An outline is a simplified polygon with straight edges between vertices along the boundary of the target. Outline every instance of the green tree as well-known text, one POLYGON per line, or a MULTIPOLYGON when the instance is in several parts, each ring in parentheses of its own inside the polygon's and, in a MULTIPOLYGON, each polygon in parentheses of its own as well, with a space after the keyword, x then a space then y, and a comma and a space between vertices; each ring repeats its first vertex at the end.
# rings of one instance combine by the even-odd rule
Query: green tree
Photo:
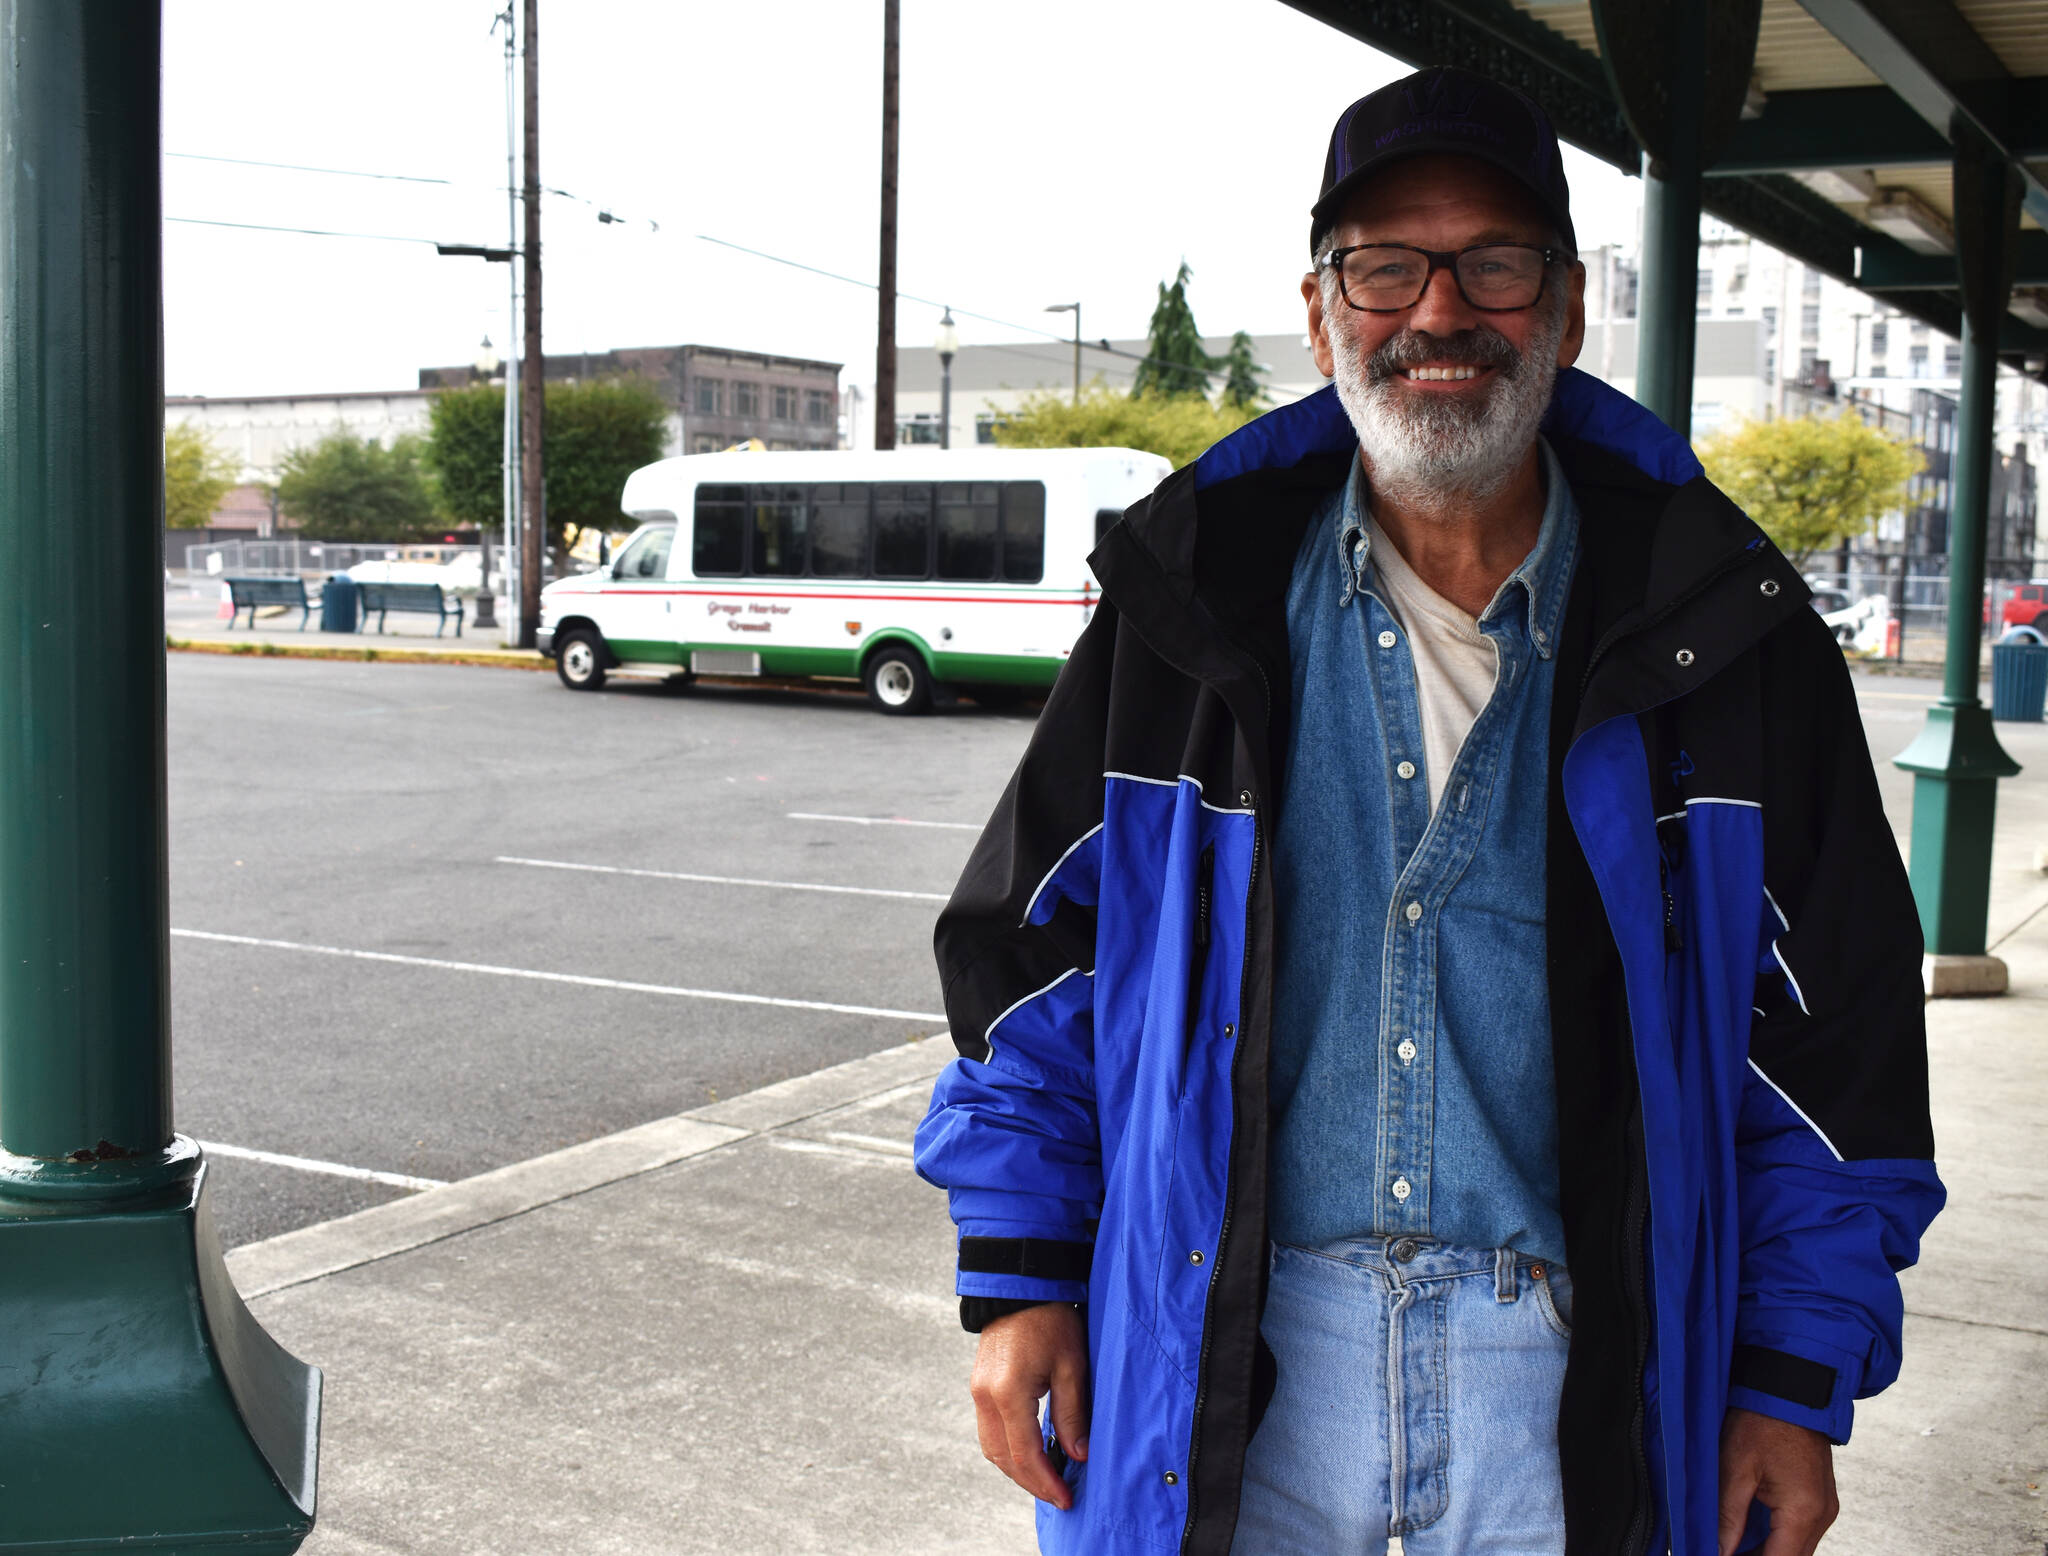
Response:
POLYGON ((547 472, 547 515, 562 544, 573 544, 578 531, 588 526, 608 531, 622 526, 621 497, 626 478, 635 470, 662 457, 666 451, 668 407, 655 386, 637 377, 547 386, 544 454, 547 472))
POLYGON ((284 458, 278 492, 281 510, 311 536, 334 541, 401 541, 425 538, 440 530, 432 483, 422 458, 424 440, 410 435, 398 436, 389 448, 339 429, 317 443, 294 450, 284 458))
MULTIPOLYGON (((582 527, 618 528, 623 520, 618 500, 630 472, 664 456, 669 408, 655 386, 637 377, 585 382, 546 385, 544 439, 550 543, 570 545, 582 527)), ((430 406, 431 430, 426 456, 438 479, 441 502, 450 517, 467 524, 496 526, 502 522, 502 423, 505 393, 501 386, 481 385, 438 393, 430 406)))
POLYGON ((1032 396, 1017 409, 1001 414, 994 427, 996 443, 1008 447, 1129 447, 1160 454, 1178 467, 1192 461, 1212 444, 1255 417, 1255 408, 1230 405, 1215 406, 1199 395, 1128 395, 1108 389, 1097 380, 1077 404, 1061 394, 1049 393, 1032 396))
POLYGON ((1133 397, 1206 394, 1209 374, 1219 366, 1218 360, 1206 352, 1185 291, 1193 273, 1184 259, 1172 284, 1159 283, 1158 299, 1148 327, 1147 359, 1137 369, 1132 390, 1133 397))
POLYGON ((239 466, 198 427, 184 423, 168 423, 164 432, 164 520, 170 528, 205 528, 223 496, 239 482, 239 466))
POLYGON ((1703 441, 1697 448, 1710 480, 1747 512, 1795 566, 1803 566, 1812 555, 1866 531, 1879 515, 1903 506, 1908 479, 1922 468, 1921 452, 1846 411, 1837 418, 1788 418, 1738 423, 1703 441))
POLYGON ((503 523, 503 424, 505 388, 501 385, 484 384, 440 392, 429 403, 430 427, 423 457, 434 474, 442 510, 457 524, 496 528, 503 523))
POLYGON ((1266 392, 1260 377, 1265 369, 1258 363, 1252 338, 1248 332, 1240 330, 1234 334, 1221 364, 1226 376, 1223 394, 1224 404, 1240 409, 1259 409, 1265 406, 1266 392))

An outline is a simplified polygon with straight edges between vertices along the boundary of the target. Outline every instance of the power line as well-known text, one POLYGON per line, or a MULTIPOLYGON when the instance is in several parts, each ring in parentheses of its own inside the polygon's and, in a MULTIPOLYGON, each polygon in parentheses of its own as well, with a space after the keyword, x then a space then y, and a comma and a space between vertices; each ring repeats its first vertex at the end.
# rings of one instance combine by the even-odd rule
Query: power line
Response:
MULTIPOLYGON (((277 170, 386 181, 398 181, 457 188, 497 190, 497 186, 475 181, 271 162, 259 160, 190 153, 166 152, 167 157, 277 170)), ((621 216, 608 206, 562 188, 544 185, 541 192, 584 204, 597 212, 600 222, 637 224, 640 219, 621 216)), ((651 230, 659 231, 659 223, 649 220, 647 224, 651 230)))
POLYGON ((339 169, 192 153, 165 152, 166 157, 273 169, 378 180, 411 182, 454 187, 457 181, 441 178, 339 169))
POLYGON ((203 225, 241 230, 250 230, 378 241, 385 241, 439 246, 437 240, 410 236, 305 228, 168 216, 162 219, 167 223, 203 225))
MULTIPOLYGON (((699 240, 769 261, 872 291, 877 289, 873 283, 701 233, 696 235, 699 240)), ((905 292, 898 288, 896 296, 934 308, 948 308, 960 315, 1032 335, 1063 345, 1073 345, 1072 337, 988 315, 905 292)), ((1093 342, 1082 340, 1084 349, 1131 361, 1198 376, 1206 380, 1229 377, 1222 369, 1202 369, 1116 348, 1106 338, 1093 342)))

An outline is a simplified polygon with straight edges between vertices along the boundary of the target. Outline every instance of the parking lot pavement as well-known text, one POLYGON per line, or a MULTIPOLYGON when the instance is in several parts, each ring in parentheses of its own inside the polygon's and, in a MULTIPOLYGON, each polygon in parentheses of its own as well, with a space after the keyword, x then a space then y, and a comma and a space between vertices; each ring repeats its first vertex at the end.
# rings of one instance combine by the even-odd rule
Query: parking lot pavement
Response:
POLYGON ((1031 730, 1030 716, 964 708, 921 719, 887 719, 848 695, 618 682, 601 694, 571 694, 549 677, 454 667, 177 655, 169 660, 173 952, 177 1127, 206 1142, 314 1163, 310 1167, 216 1152, 217 1209, 231 1244, 413 1193, 403 1179, 454 1180, 943 1029, 929 937, 936 912, 1031 730))

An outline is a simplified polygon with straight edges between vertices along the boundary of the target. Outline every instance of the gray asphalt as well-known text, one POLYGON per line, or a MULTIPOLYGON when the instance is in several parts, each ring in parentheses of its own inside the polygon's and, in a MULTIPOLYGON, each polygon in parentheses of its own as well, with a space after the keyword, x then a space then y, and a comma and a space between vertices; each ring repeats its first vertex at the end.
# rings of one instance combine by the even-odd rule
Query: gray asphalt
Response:
MULTIPOLYGON (((1031 732, 1031 715, 963 707, 920 719, 885 719, 853 695, 726 687, 675 690, 619 679, 598 695, 569 694, 551 676, 494 669, 170 655, 171 893, 175 929, 656 985, 936 1014, 942 1009, 928 943, 937 904, 498 864, 501 857, 930 893, 946 891, 1031 732), (952 829, 790 820, 791 811, 949 822, 952 829)), ((942 1021, 757 1006, 179 937, 173 939, 177 1127, 205 1141, 417 1178, 452 1181, 942 1029, 942 1021)), ((229 1244, 254 1240, 402 1195, 406 1189, 217 1155, 216 1211, 229 1244)), ((1990 921, 1993 944, 2048 902, 2031 843, 2048 829, 2048 726, 1999 725, 2001 738, 2029 773, 2003 787, 1990 921)), ((1936 683, 1868 674, 1857 682, 1885 804, 1905 848, 1913 780, 1887 761, 1917 733, 1936 683)))
MULTIPOLYGON (((617 680, 599 695, 568 693, 551 676, 490 669, 170 655, 171 904, 174 929, 693 989, 931 1013, 942 1009, 929 944, 938 903, 520 867, 499 857, 944 894, 975 838, 972 830, 789 820, 791 811, 980 824, 1031 732, 1031 715, 963 707, 920 719, 885 719, 854 696, 744 688, 673 689, 617 680)), ((942 1021, 748 1005, 203 940, 173 937, 176 1127, 205 1141, 428 1179, 453 1180, 943 1029, 942 1021)), ((406 1193, 403 1189, 217 1156, 216 1209, 225 1242, 251 1241, 406 1193)))

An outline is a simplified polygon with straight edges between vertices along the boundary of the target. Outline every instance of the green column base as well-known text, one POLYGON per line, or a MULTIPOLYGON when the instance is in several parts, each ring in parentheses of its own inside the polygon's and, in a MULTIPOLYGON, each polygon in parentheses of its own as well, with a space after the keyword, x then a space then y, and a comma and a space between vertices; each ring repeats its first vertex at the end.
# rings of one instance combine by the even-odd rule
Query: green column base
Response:
POLYGON ((1915 774, 1911 837, 1910 877, 1929 955, 1980 956, 1986 952, 1989 883, 1998 778, 2015 775, 2021 769, 1999 745, 1988 710, 1979 703, 1941 703, 1930 709, 1926 726, 1894 764, 1915 774))
POLYGON ((206 1200, 206 1168, 189 1141, 180 1140, 171 1152, 169 1182, 108 1198, 78 1198, 79 1186, 0 1176, 0 1553, 150 1552, 152 1556, 290 1556, 313 1527, 321 1376, 279 1348, 246 1309, 225 1270, 206 1200))

